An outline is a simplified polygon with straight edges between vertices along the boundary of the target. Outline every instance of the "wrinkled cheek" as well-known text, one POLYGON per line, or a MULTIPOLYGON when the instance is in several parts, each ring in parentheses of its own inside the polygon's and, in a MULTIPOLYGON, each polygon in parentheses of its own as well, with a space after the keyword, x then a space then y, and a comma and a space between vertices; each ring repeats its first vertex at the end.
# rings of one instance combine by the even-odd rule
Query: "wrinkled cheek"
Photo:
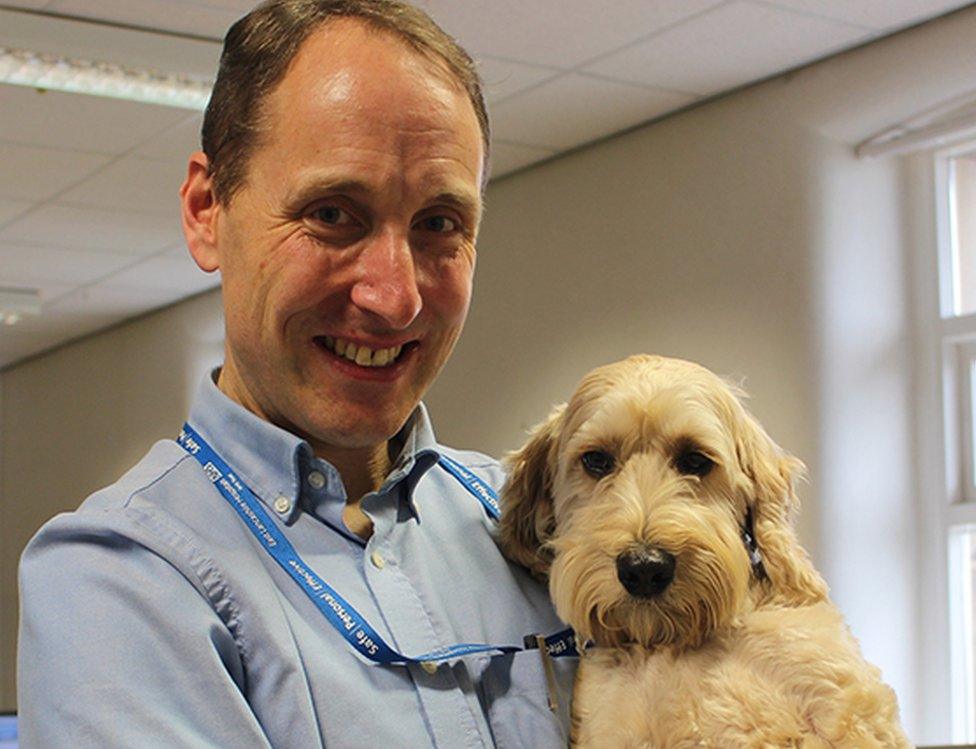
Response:
POLYGON ((460 279, 451 279, 450 283, 447 282, 429 287, 422 295, 424 302, 435 316, 449 326, 460 328, 465 320, 470 306, 471 294, 471 285, 460 279))
MULTIPOLYGON (((471 295, 470 278, 445 278, 441 284, 428 287, 422 291, 423 307, 421 314, 431 321, 441 336, 439 359, 446 359, 454 347, 462 331, 470 305, 471 295)), ((439 365, 444 363, 439 361, 439 365)))

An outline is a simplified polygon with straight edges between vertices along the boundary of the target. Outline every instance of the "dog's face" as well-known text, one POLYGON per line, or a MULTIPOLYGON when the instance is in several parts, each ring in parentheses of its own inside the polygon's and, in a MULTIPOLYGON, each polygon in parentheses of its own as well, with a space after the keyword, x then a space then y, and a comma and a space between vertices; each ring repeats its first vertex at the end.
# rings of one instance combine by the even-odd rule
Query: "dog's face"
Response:
POLYGON ((586 377, 568 404, 557 408, 533 434, 526 446, 509 457, 511 473, 502 496, 501 540, 506 553, 548 579, 558 614, 576 630, 578 638, 612 646, 635 642, 647 647, 697 647, 717 630, 731 624, 749 600, 774 596, 787 605, 809 604, 826 596, 825 586, 797 543, 789 523, 795 474, 803 465, 781 452, 743 407, 732 387, 707 370, 690 362, 641 355, 596 370, 586 377))

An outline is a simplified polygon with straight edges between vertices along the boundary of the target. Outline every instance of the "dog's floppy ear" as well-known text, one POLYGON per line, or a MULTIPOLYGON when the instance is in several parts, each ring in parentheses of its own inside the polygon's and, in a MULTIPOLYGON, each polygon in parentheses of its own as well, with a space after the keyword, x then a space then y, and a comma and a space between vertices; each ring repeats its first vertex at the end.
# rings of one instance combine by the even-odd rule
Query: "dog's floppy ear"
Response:
POLYGON ((505 462, 510 472, 501 493, 502 512, 499 530, 500 545, 504 553, 511 559, 527 567, 537 576, 546 578, 552 559, 551 553, 545 546, 555 529, 552 488, 556 466, 558 439, 566 406, 563 404, 554 408, 545 421, 534 428, 526 444, 520 449, 506 456, 505 462))
POLYGON ((736 419, 734 428, 737 454, 742 469, 751 482, 753 531, 764 569, 772 588, 772 594, 788 605, 797 606, 812 604, 827 598, 827 586, 812 564, 807 553, 799 544, 792 525, 792 517, 799 504, 794 485, 804 470, 803 462, 784 453, 769 437, 758 423, 743 410, 744 418, 736 419))

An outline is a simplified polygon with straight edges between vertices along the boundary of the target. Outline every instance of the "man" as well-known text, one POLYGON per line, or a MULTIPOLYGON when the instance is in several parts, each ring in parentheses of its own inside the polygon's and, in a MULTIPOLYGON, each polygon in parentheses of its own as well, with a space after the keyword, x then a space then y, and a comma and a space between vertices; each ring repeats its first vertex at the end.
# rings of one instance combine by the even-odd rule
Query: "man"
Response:
POLYGON ((571 661, 544 662, 538 650, 387 664, 370 661, 383 647, 413 657, 459 643, 520 644, 524 635, 559 630, 543 588, 501 558, 491 538, 492 522, 478 498, 483 484, 499 486, 502 476, 494 461, 437 445, 420 399, 447 359, 460 333, 469 304, 488 140, 487 118, 471 59, 418 10, 381 0, 271 0, 234 26, 226 38, 221 68, 203 128, 203 152, 193 154, 181 193, 187 245, 201 269, 221 271, 227 335, 224 366, 201 385, 180 444, 163 441, 117 483, 89 498, 79 511, 48 522, 26 549, 21 566, 22 611, 19 688, 23 746, 282 747, 564 746, 571 661), (373 628, 353 626, 358 615, 373 628))

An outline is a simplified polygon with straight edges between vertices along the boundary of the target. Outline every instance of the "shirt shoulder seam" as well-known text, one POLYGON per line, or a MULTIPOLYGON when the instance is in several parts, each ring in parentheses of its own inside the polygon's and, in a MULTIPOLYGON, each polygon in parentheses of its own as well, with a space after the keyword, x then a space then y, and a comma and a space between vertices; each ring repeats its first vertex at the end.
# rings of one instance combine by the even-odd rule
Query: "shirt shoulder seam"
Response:
POLYGON ((243 662, 249 660, 250 648, 241 626, 241 612, 231 593, 225 577, 211 556, 203 551, 193 540, 190 534, 181 533, 168 522, 166 513, 154 512, 132 506, 131 502, 135 496, 151 488, 191 457, 185 454, 156 477, 129 492, 122 506, 123 514, 170 549, 184 564, 178 565, 163 556, 163 561, 167 562, 190 582, 207 601, 211 608, 230 631, 236 643, 243 662))

